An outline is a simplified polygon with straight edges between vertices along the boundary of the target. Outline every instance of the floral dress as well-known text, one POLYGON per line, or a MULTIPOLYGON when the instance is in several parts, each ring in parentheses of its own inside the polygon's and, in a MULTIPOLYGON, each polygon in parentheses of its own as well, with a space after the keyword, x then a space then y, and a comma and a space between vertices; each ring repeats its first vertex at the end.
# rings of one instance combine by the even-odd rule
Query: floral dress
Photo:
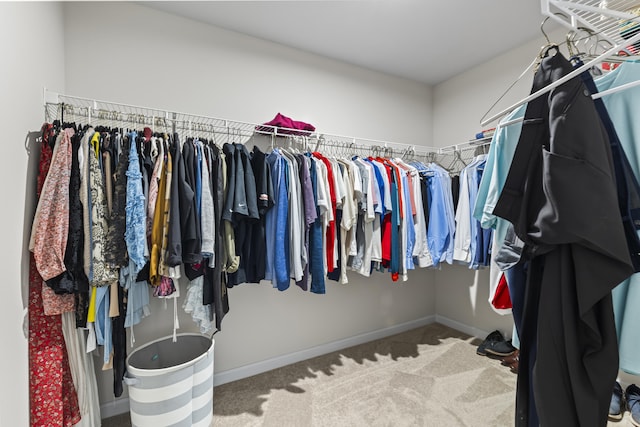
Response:
MULTIPOLYGON (((43 280, 38 271, 33 253, 30 257, 29 278, 29 338, 30 412, 31 426, 71 426, 80 422, 80 414, 77 395, 71 375, 65 342, 63 337, 61 315, 46 316, 44 312, 42 297, 43 280)), ((52 151, 49 145, 49 139, 54 137, 51 125, 44 125, 43 130, 43 137, 36 195, 40 195, 51 161, 52 151)))

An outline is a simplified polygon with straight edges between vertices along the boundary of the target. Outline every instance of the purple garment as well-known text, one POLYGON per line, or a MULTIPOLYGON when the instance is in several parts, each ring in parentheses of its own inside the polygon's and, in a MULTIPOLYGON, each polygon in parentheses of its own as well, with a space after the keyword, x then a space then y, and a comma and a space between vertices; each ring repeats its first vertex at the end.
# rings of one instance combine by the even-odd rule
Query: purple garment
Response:
POLYGON ((283 130, 278 130, 278 133, 284 134, 307 135, 316 130, 313 125, 300 121, 296 121, 278 112, 274 119, 263 124, 266 126, 257 126, 255 130, 262 132, 272 132, 272 128, 267 126, 271 126, 279 128, 283 128, 283 130), (298 132, 303 131, 305 132, 298 132))
POLYGON ((317 218, 317 214, 310 173, 311 159, 303 155, 300 154, 295 156, 297 161, 300 163, 300 179, 302 187, 305 216, 304 245, 307 256, 307 262, 304 268, 302 279, 295 283, 305 291, 308 289, 309 269, 310 258, 309 245, 309 232, 311 224, 313 224, 317 218))

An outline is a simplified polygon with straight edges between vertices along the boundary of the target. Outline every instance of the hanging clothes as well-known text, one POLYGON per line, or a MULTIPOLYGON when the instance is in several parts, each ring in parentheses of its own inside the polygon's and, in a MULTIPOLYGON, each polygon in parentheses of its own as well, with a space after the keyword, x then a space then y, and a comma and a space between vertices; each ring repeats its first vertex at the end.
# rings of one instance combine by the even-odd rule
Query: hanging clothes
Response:
POLYGON ((326 252, 323 247, 323 239, 328 221, 329 205, 327 193, 324 189, 323 179, 321 171, 324 166, 322 162, 313 157, 311 153, 308 153, 310 164, 310 175, 316 210, 316 219, 310 226, 309 240, 310 244, 309 253, 309 268, 311 276, 311 281, 310 292, 321 294, 325 293, 326 252))
POLYGON ((303 200, 301 184, 299 177, 299 166, 297 161, 293 155, 285 150, 281 150, 287 169, 288 208, 288 223, 289 269, 291 276, 295 282, 299 282, 303 279, 304 268, 306 265, 306 254, 303 253, 304 248, 303 233, 304 228, 303 219, 303 200))
POLYGON ((137 148, 137 136, 136 132, 131 132, 129 136, 130 142, 128 162, 128 166, 126 174, 127 180, 125 214, 126 212, 125 240, 129 259, 133 261, 134 269, 131 274, 137 275, 146 263, 145 255, 146 237, 146 224, 145 197, 143 191, 142 176, 137 148))
MULTIPOLYGON (((520 340, 520 365, 516 401, 516 426, 530 426, 530 381, 533 386, 537 414, 542 425, 604 425, 617 372, 617 345, 612 336, 615 329, 610 291, 632 272, 620 217, 610 213, 618 211, 610 147, 589 93, 579 79, 572 79, 546 96, 539 97, 528 104, 523 128, 505 186, 493 212, 514 224, 517 235, 525 244, 525 253, 529 260, 528 279, 520 340), (537 315, 544 306, 544 316, 537 315), (531 372, 534 361, 537 369, 531 372)), ((571 64, 559 53, 543 59, 534 79, 532 93, 572 71, 571 64)))
MULTIPOLYGON (((314 198, 310 169, 312 165, 311 159, 301 154, 295 155, 300 167, 300 178, 303 195, 304 219, 303 217, 304 230, 304 234, 303 238, 304 242, 304 253, 306 261, 304 267, 302 280, 295 283, 303 290, 307 292, 310 267, 310 228, 317 218, 316 208, 314 198)), ((273 204, 273 199, 268 194, 264 201, 266 209, 270 209, 273 204)), ((265 164, 264 169, 268 172, 268 165, 265 164)), ((272 189, 267 189, 267 191, 272 191, 272 189)))
POLYGON ((289 267, 289 241, 287 221, 288 221, 288 210, 287 167, 286 161, 283 157, 279 150, 274 150, 267 157, 267 161, 273 173, 272 177, 274 193, 275 207, 267 213, 267 241, 272 243, 271 249, 268 246, 267 253, 272 255, 267 261, 267 271, 271 271, 272 283, 277 289, 282 291, 288 289, 290 280, 289 267))
POLYGON ((453 203, 453 198, 451 190, 451 179, 448 172, 444 168, 432 162, 429 166, 427 174, 427 181, 429 213, 429 225, 427 233, 427 237, 429 244, 429 250, 433 258, 434 266, 437 266, 442 262, 452 263, 455 243, 455 219, 453 203))
MULTIPOLYGON (((613 290, 613 300, 617 333, 619 346, 619 366, 623 371, 640 376, 640 343, 634 330, 640 319, 637 308, 640 301, 640 274, 636 273, 624 281, 613 290)), ((636 112, 640 111, 640 86, 622 91, 601 98, 609 115, 617 136, 636 178, 640 178, 640 126, 638 122, 636 112)), ((599 78, 595 81, 598 91, 604 91, 640 79, 640 63, 634 62, 625 62, 611 72, 599 78)), ((631 208, 637 201, 630 197, 627 202, 631 208)), ((629 180, 629 195, 633 194, 631 180, 629 180)), ((635 210, 631 212, 634 217, 639 213, 635 210)))
MULTIPOLYGON (((34 254, 30 255, 29 279, 29 368, 30 422, 31 426, 71 426, 81 421, 77 395, 71 374, 66 346, 62 330, 61 315, 48 316, 44 314, 42 300, 43 279, 39 273, 34 254)), ((43 130, 36 194, 36 198, 40 196, 51 164, 52 150, 49 144, 53 144, 54 133, 52 125, 44 125, 43 130)))
MULTIPOLYGON (((496 259, 501 254, 509 226, 509 222, 493 214, 494 209, 505 183, 522 128, 522 122, 518 121, 508 126, 498 125, 491 142, 485 165, 485 169, 478 190, 476 203, 473 207, 473 217, 480 222, 481 227, 485 229, 490 228, 494 230, 493 239, 492 257, 490 263, 490 289, 488 299, 493 310, 501 314, 508 314, 512 310, 499 308, 493 303, 500 301, 496 296, 503 277, 502 270, 507 270, 518 263, 520 256, 519 252, 505 251, 509 259, 503 259, 500 266, 496 259)), ((506 280, 509 291, 510 300, 518 295, 524 295, 524 288, 516 288, 514 281, 506 280)), ((524 117, 525 107, 523 106, 515 110, 503 120, 505 122, 524 117)), ((522 306, 512 303, 513 313, 517 331, 519 330, 522 306)), ((498 304, 505 306, 504 302, 498 304)))

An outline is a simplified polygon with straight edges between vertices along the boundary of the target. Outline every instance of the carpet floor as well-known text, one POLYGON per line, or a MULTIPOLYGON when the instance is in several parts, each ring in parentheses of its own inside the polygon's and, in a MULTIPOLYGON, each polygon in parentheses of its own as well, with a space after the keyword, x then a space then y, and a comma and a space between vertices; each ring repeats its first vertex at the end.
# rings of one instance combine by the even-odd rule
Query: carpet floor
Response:
MULTIPOLYGON (((219 386, 214 389, 214 427, 294 427, 423 426, 427 427, 456 426, 512 426, 514 415, 514 395, 516 376, 498 360, 476 355, 476 347, 481 341, 440 324, 431 324, 424 327, 300 362, 245 379, 219 386)), ((104 427, 127 427, 131 425, 127 414, 103 420, 104 427)), ((610 422, 608 426, 627 426, 628 413, 624 421, 617 423, 610 422)))

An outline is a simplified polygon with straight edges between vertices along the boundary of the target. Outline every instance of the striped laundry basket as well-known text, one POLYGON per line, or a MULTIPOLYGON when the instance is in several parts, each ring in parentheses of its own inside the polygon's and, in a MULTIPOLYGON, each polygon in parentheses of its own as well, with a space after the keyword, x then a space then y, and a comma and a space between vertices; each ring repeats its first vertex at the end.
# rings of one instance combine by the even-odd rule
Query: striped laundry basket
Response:
POLYGON ((190 426, 207 427, 211 425, 213 417, 213 406, 214 340, 198 334, 178 334, 176 343, 171 336, 148 343, 133 351, 127 358, 127 374, 125 381, 129 389, 129 395, 131 422, 133 427, 190 426))

